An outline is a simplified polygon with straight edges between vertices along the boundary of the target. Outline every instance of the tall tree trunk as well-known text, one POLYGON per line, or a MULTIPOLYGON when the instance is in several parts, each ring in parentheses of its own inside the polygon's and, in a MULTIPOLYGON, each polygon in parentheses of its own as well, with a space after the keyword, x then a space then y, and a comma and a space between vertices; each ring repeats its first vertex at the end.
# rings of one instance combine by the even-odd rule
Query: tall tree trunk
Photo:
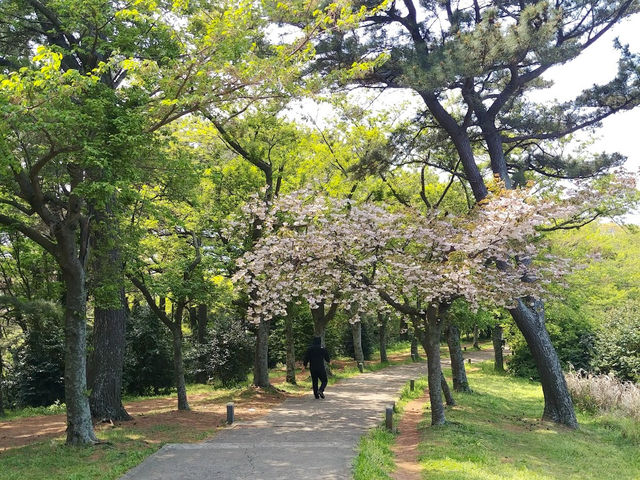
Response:
POLYGON ((293 327, 293 319, 289 314, 285 318, 286 353, 286 382, 294 385, 296 384, 295 367, 295 347, 293 327))
POLYGON ((442 371, 441 372, 441 386, 443 394, 445 398, 446 404, 449 406, 454 406, 457 404, 456 403, 452 395, 449 387, 445 377, 442 371))
POLYGON ((525 304, 523 300, 519 299, 515 308, 509 310, 516 324, 526 340, 539 373, 543 391, 545 403, 542 419, 554 421, 571 428, 577 428, 578 426, 573 405, 557 354, 552 344, 545 325, 544 308, 542 301, 534 300, 531 308, 525 304))
POLYGON ((270 321, 262 321, 257 325, 256 336, 256 340, 254 368, 254 379, 253 383, 255 386, 265 388, 270 386, 268 363, 268 342, 270 321))
POLYGON ((197 342, 201 345, 205 343, 207 335, 208 315, 208 309, 206 304, 199 304, 197 307, 197 342))
POLYGON ((428 387, 430 399, 431 415, 431 425, 441 425, 446 422, 445 411, 442 399, 442 374, 440 352, 441 323, 438 317, 436 308, 429 306, 426 314, 421 319, 422 325, 416 325, 416 333, 420 332, 420 336, 421 342, 427 356, 428 380, 428 387))
POLYGON ((503 349, 502 339, 503 337, 503 331, 502 326, 498 324, 492 328, 492 339, 494 350, 494 354, 495 360, 494 365, 494 369, 499 372, 504 372, 503 349))
POLYGON ((410 351, 411 357, 414 362, 418 360, 419 356, 418 351, 418 339, 417 337, 418 333, 414 331, 414 332, 411 338, 411 344, 410 351))
POLYGON ((67 412, 67 438, 66 443, 72 445, 85 445, 97 443, 97 439, 94 433, 87 389, 86 376, 86 304, 85 275, 84 268, 77 256, 75 250, 75 232, 69 231, 64 246, 68 248, 67 252, 62 252, 63 261, 62 269, 65 288, 65 370, 64 376, 65 384, 65 400, 67 412))
POLYGON ((388 317, 383 313, 378 313, 379 339, 380 362, 384 363, 388 362, 387 351, 386 352, 387 340, 387 331, 388 317))
POLYGON ((351 323, 351 329, 353 342, 354 352, 354 358, 358 367, 361 372, 364 365, 364 357, 362 345, 362 325, 361 321, 356 321, 358 322, 351 323))
POLYGON ((447 341, 450 355, 453 381, 453 389, 458 392, 471 392, 466 374, 464 363, 464 359, 460 344, 460 332, 457 326, 450 324, 446 330, 447 341))
MULTIPOLYGON (((544 303, 540 300, 532 300, 533 308, 529 308, 522 299, 518 299, 516 307, 509 310, 516 324, 526 340, 535 362, 541 379, 545 403, 543 418, 574 428, 578 427, 573 404, 566 383, 557 354, 552 344, 545 324, 544 311, 544 303)), ((491 147, 490 154, 493 173, 500 175, 506 186, 513 188, 513 184, 508 177, 503 147, 499 149, 491 147)), ((488 144, 497 144, 501 140, 500 131, 495 127, 496 117, 487 117, 481 127, 488 144)), ((481 201, 484 197, 476 196, 476 200, 481 201)), ((499 263, 498 268, 507 268, 499 263)))
MULTIPOLYGON (((311 309, 312 316, 314 323, 314 336, 321 338, 321 343, 322 347, 326 347, 325 338, 326 327, 329 321, 334 317, 337 310, 337 304, 332 304, 327 312, 326 312, 324 303, 319 303, 317 307, 311 309)), ((333 375, 330 367, 325 361, 325 369, 329 377, 333 375)))
POLYGON ((186 387, 184 366, 182 350, 182 329, 177 325, 171 329, 172 336, 174 369, 175 373, 175 382, 177 391, 178 403, 178 410, 190 410, 190 407, 188 403, 186 387))
POLYGON ((89 399, 92 416, 97 419, 114 421, 131 420, 122 403, 122 380, 125 352, 126 311, 125 307, 124 288, 120 289, 120 300, 122 307, 117 309, 104 309, 96 307, 94 313, 93 350, 89 359, 88 378, 88 384, 91 388, 91 394, 89 399))
POLYGON ((479 329, 477 324, 475 324, 473 328, 473 348, 480 350, 479 341, 479 329))
POLYGON ((4 384, 3 377, 3 356, 2 348, 0 348, 0 416, 5 416, 4 405, 3 388, 4 384))

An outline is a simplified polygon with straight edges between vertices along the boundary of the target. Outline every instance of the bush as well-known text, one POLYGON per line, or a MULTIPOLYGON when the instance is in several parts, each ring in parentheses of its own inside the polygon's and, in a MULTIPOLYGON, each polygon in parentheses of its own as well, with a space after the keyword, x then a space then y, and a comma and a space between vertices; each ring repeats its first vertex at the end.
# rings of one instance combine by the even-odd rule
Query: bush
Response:
POLYGON ((64 400, 64 331, 57 323, 47 322, 42 328, 34 329, 27 334, 23 345, 14 352, 14 362, 11 375, 8 382, 13 402, 17 407, 35 407, 48 406, 64 400))
POLYGON ((62 326, 62 310, 57 304, 42 300, 28 300, 4 297, 3 301, 11 303, 16 312, 20 314, 26 327, 24 334, 19 335, 21 342, 16 341, 17 347, 8 349, 12 355, 12 361, 6 365, 7 378, 5 383, 6 391, 5 405, 21 408, 47 406, 64 400, 64 330, 62 326))
MULTIPOLYGON (((313 321, 308 305, 306 303, 299 305, 290 305, 288 312, 292 320, 295 353, 297 360, 301 360, 304 353, 311 342, 314 332, 313 321)), ((272 367, 279 363, 286 364, 286 342, 285 319, 281 317, 272 320, 269 338, 269 366, 272 367)))
POLYGON ((174 385, 174 376, 172 343, 170 333, 166 327, 150 310, 147 306, 135 306, 131 313, 127 327, 126 338, 127 343, 123 379, 123 387, 126 393, 137 395, 146 395, 168 393, 174 385))
POLYGON ((593 363, 594 369, 599 372, 612 374, 621 379, 640 383, 640 307, 628 305, 615 310, 609 314, 610 320, 599 329, 595 343, 596 354, 593 363))
POLYGON ((254 359, 254 353, 255 337, 246 332, 241 323, 232 319, 219 324, 212 330, 210 341, 201 348, 207 349, 209 356, 205 366, 208 377, 212 380, 218 381, 224 386, 231 386, 246 381, 248 373, 252 370, 254 359))

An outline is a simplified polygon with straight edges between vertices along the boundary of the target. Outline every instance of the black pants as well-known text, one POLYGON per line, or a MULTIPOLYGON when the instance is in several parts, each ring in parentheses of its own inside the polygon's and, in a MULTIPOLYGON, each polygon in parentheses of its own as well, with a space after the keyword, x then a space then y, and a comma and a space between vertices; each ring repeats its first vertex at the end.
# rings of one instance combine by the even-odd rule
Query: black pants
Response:
POLYGON ((319 392, 323 392, 326 387, 328 382, 326 372, 323 368, 321 371, 316 371, 312 370, 310 371, 312 380, 313 392, 315 397, 318 398, 319 396, 319 392), (318 380, 322 381, 320 387, 318 390, 318 380))

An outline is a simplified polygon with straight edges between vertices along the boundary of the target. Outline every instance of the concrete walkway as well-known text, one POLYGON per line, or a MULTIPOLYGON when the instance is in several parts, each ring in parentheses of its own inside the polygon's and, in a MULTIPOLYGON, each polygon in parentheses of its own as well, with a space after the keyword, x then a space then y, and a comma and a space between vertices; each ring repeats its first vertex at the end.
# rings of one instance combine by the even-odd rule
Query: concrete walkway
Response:
POLYGON ((160 480, 164 479, 197 480, 287 480, 312 479, 333 480, 352 479, 352 463, 360 437, 383 420, 385 407, 398 398, 399 391, 409 379, 426 375, 426 362, 389 367, 377 372, 358 375, 327 388, 325 400, 315 400, 311 394, 304 397, 288 399, 259 421, 236 424, 222 431, 210 440, 197 444, 168 444, 123 476, 121 480, 160 480))

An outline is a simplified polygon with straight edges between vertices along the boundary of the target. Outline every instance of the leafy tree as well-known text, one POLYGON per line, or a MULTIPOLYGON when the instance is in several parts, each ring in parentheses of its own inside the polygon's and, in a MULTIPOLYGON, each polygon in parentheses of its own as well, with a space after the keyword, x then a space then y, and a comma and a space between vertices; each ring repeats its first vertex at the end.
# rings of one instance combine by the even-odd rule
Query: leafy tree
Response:
MULTIPOLYGON (((557 153, 557 141, 574 132, 592 127, 614 112, 635 107, 640 101, 640 84, 638 80, 638 56, 618 44, 621 55, 617 77, 607 84, 589 89, 570 102, 548 106, 531 101, 524 92, 549 86, 541 77, 552 66, 566 62, 579 55, 619 21, 638 11, 638 3, 633 1, 597 2, 570 0, 555 2, 491 2, 467 4, 405 0, 384 2, 356 1, 340 5, 341 10, 324 41, 318 43, 316 68, 333 75, 339 81, 350 81, 380 88, 410 89, 423 101, 423 118, 442 131, 442 141, 452 146, 476 202, 482 201, 489 192, 481 168, 487 155, 492 173, 499 176, 508 188, 521 182, 525 172, 533 171, 556 178, 586 177, 622 162, 621 155, 595 154, 589 161, 557 153)), ((578 425, 558 360, 544 325, 543 305, 539 300, 522 298, 510 312, 526 339, 540 371, 545 403, 543 417, 573 427, 578 425)), ((581 224, 600 214, 592 210, 567 224, 581 224)))

